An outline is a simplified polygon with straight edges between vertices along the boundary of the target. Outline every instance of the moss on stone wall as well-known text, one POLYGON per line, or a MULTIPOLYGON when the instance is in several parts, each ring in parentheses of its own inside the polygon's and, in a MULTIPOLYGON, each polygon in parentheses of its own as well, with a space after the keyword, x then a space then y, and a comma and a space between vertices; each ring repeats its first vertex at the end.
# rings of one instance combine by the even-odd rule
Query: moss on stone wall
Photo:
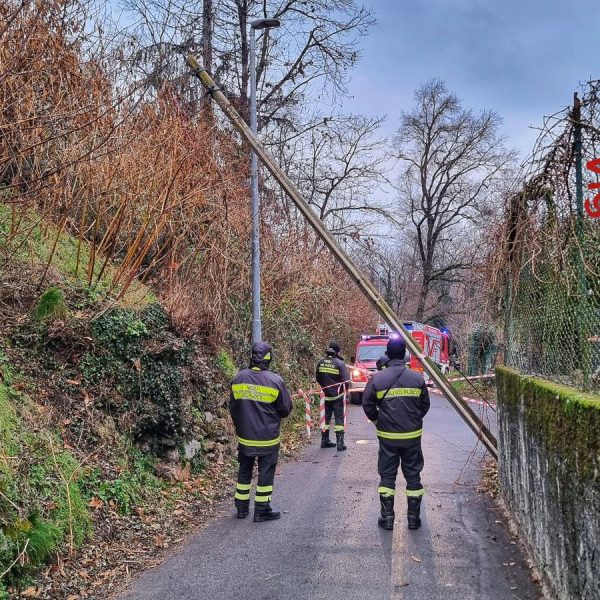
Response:
POLYGON ((498 395, 505 410, 511 412, 519 410, 522 405, 530 436, 535 435, 540 443, 550 452, 560 457, 560 462, 577 471, 579 477, 589 481, 599 482, 600 474, 600 397, 579 392, 572 388, 534 377, 525 376, 506 367, 497 367, 496 372, 498 395))
POLYGON ((581 393, 574 389, 538 378, 527 376, 500 366, 496 371, 499 430, 499 477, 503 495, 530 548, 534 560, 556 597, 562 600, 597 600, 600 596, 600 555, 597 551, 600 539, 600 397, 581 393))

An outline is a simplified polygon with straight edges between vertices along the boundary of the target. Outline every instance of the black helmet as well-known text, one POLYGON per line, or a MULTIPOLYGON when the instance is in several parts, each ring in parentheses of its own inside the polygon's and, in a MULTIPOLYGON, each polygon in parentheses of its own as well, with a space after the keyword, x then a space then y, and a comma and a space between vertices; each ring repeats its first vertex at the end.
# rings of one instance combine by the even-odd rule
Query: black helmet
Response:
POLYGON ((406 347, 405 340, 401 336, 390 338, 387 344, 386 354, 389 359, 404 359, 406 351, 406 347))
POLYGON ((330 354, 339 355, 341 352, 341 347, 337 342, 333 341, 331 341, 326 351, 326 354, 330 354))
POLYGON ((262 369, 267 369, 272 359, 272 349, 271 345, 266 342, 257 342, 253 345, 252 349, 251 362, 250 360, 251 367, 258 367, 262 369))

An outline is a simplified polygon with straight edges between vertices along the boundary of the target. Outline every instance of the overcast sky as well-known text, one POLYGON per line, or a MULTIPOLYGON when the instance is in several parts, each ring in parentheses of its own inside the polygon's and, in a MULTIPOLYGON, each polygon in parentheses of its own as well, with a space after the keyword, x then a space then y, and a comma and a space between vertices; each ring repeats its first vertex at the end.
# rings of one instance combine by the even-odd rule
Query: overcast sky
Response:
POLYGON ((470 107, 495 109, 504 118, 504 133, 508 136, 510 144, 527 156, 537 135, 529 126, 540 124, 544 115, 551 114, 570 103, 578 84, 591 76, 600 78, 600 0, 364 0, 364 5, 376 11, 377 23, 368 36, 361 39, 362 59, 353 74, 349 88, 352 98, 344 102, 343 110, 376 115, 387 115, 385 134, 389 136, 397 127, 400 110, 410 108, 414 89, 433 77, 441 78, 470 107))

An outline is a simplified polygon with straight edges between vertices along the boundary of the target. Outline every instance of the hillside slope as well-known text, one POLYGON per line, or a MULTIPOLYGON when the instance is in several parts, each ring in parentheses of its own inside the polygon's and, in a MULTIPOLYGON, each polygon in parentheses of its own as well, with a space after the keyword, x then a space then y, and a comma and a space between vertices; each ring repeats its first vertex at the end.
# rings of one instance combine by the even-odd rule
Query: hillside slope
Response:
MULTIPOLYGON (((35 244, 8 257, 5 244, 0 271, 0 573, 4 573, 0 597, 105 598, 108 590, 133 572, 157 561, 157 554, 210 515, 215 499, 230 492, 233 450, 231 425, 226 412, 227 384, 237 369, 233 356, 243 365, 246 346, 211 348, 204 337, 183 337, 148 286, 133 284, 118 300, 105 293, 109 286, 105 277, 96 287, 89 287, 75 265, 86 262, 74 255, 82 250, 77 241, 47 225, 33 236, 35 244)), ((306 384, 313 368, 314 344, 288 310, 279 317, 269 313, 270 326, 281 333, 275 344, 276 365, 292 387, 306 384), (299 332, 291 338, 288 333, 293 327, 299 332)), ((303 427, 303 407, 299 404, 285 428, 283 454, 291 452, 303 427)))

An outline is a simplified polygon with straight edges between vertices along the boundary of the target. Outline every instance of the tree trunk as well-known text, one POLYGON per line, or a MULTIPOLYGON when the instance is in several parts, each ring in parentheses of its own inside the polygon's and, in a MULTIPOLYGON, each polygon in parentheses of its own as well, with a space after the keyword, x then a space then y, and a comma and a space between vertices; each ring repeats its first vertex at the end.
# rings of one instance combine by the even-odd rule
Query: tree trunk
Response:
POLYGON ((430 267, 425 267, 424 270, 422 282, 421 287, 419 294, 419 300, 417 308, 415 314, 415 320, 419 322, 423 321, 425 310, 427 298, 429 293, 430 271, 430 267))
MULTIPOLYGON (((203 0, 203 14, 202 37, 202 55, 204 68, 211 74, 213 74, 212 70, 213 52, 213 0, 203 0)), ((201 100, 200 109, 205 110, 212 116, 212 105, 210 101, 208 91, 204 89, 201 100)))
MULTIPOLYGON (((241 45, 241 78, 240 101, 239 107, 247 123, 249 123, 249 70, 248 19, 248 5, 247 0, 238 0, 238 14, 241 45)), ((250 32, 251 36, 255 32, 250 32)))

